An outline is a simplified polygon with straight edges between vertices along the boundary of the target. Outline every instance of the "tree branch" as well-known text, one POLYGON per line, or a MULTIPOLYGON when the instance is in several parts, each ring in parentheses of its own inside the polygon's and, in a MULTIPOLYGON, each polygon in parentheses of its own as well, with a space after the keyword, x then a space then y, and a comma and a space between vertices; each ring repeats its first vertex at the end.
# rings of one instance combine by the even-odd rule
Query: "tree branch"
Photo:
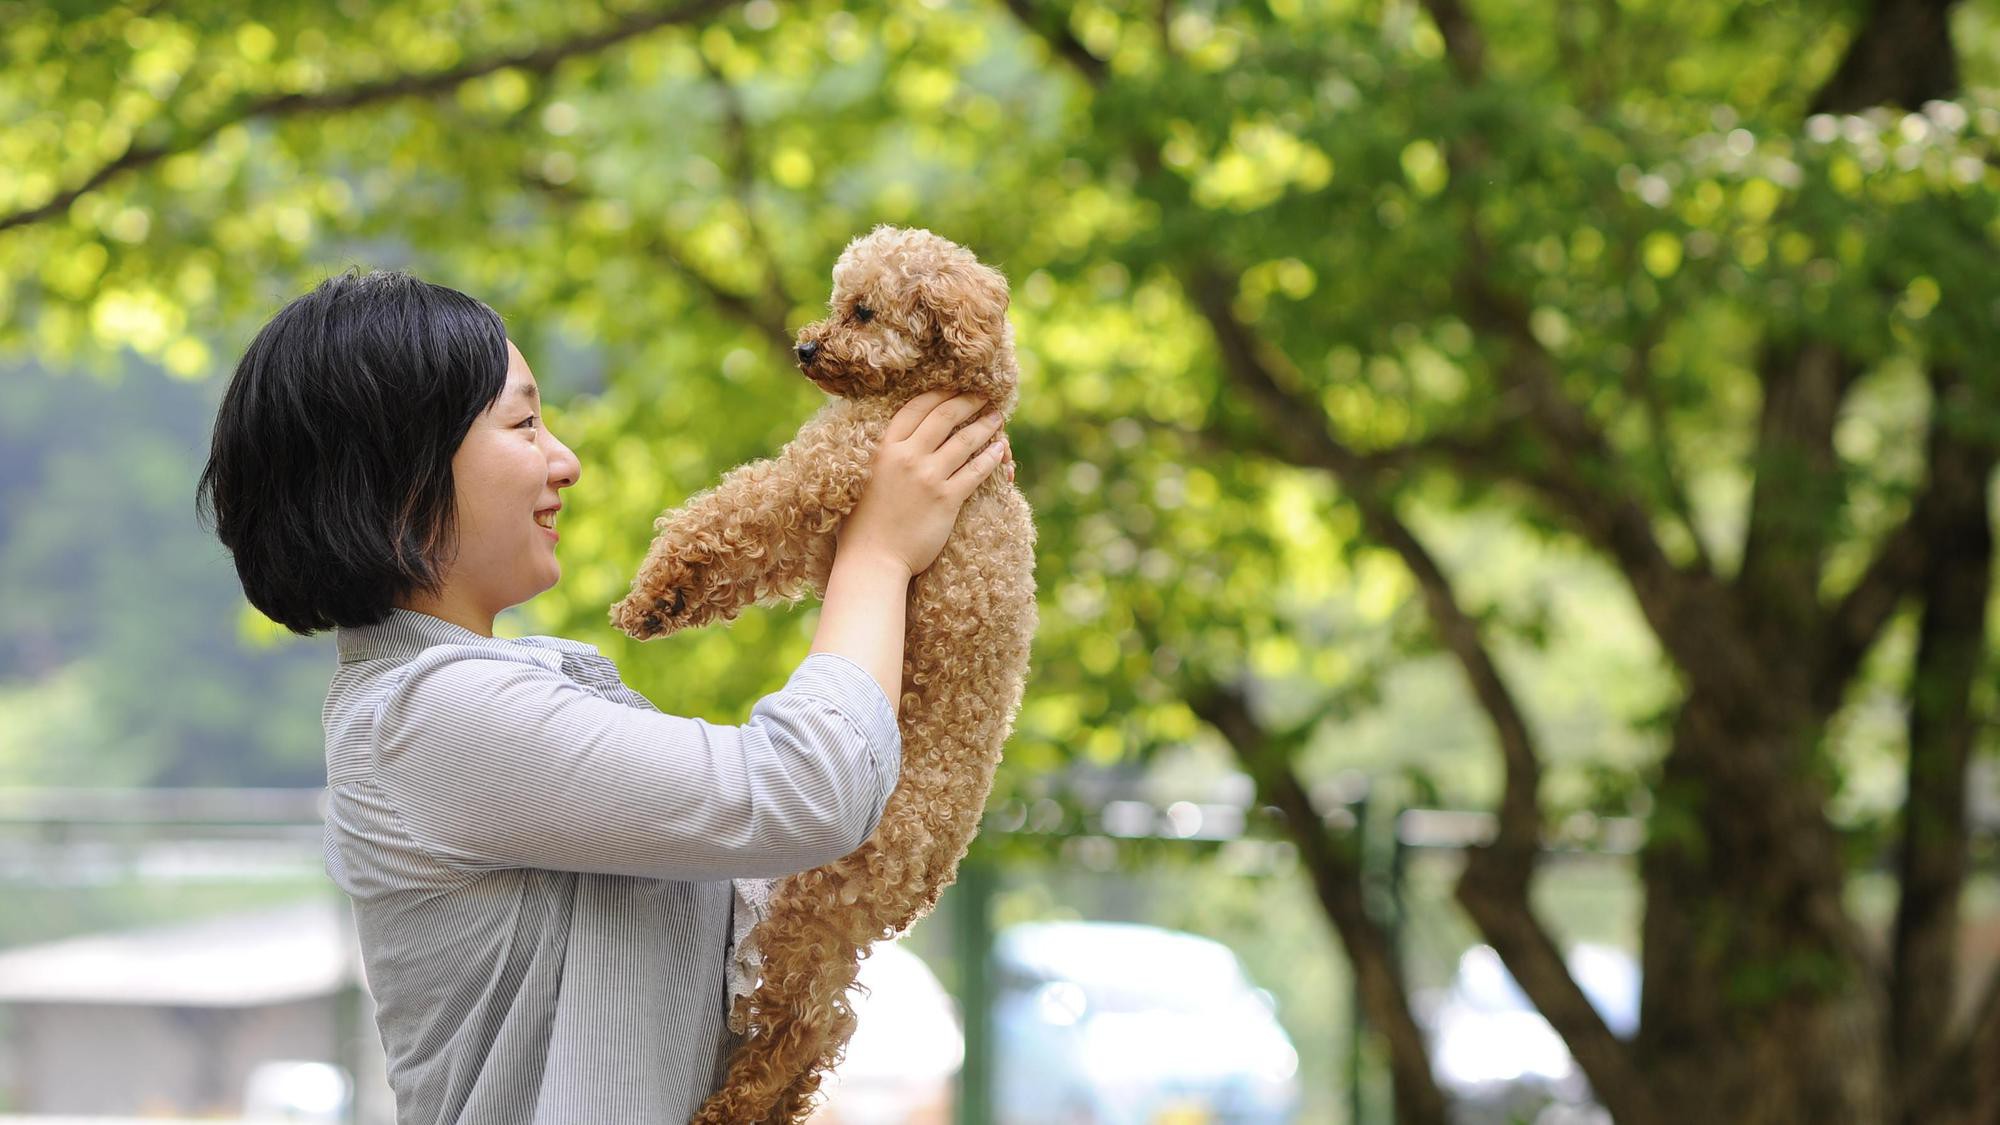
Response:
POLYGON ((1445 1101, 1432 1073, 1425 1039, 1409 1007, 1407 985, 1386 932, 1367 912, 1362 893, 1362 870, 1351 844, 1345 847, 1331 836, 1288 758, 1253 716, 1242 693, 1237 688, 1209 686, 1190 692, 1189 707, 1225 738, 1257 785, 1259 800, 1276 807, 1309 875, 1324 911, 1332 921, 1354 970, 1367 1020, 1387 1040, 1398 1122, 1444 1125, 1448 1118, 1445 1101))
POLYGON ((1760 682, 1764 673, 1746 646, 1731 643, 1734 630, 1718 633, 1715 625, 1739 620, 1727 592, 1711 571, 1681 568, 1668 559, 1653 530, 1651 515, 1615 487, 1619 460, 1602 431, 1561 392, 1558 363, 1533 335, 1524 303, 1486 282, 1481 265, 1484 255, 1475 236, 1468 236, 1473 249, 1469 263, 1453 282, 1471 324, 1506 341, 1509 351, 1498 372, 1503 382, 1524 395, 1537 422, 1562 455, 1561 463, 1545 467, 1534 479, 1565 517, 1617 563, 1631 585, 1640 608, 1674 662, 1690 680, 1726 699, 1737 698, 1760 682))
POLYGON ((1814 667, 1813 704, 1821 715, 1838 709, 1847 684, 1906 594, 1915 589, 1929 565, 1932 546, 1944 533, 1958 504, 1955 495, 1967 485, 1961 478, 1972 472, 1979 452, 1950 428, 1953 409, 1948 400, 1962 392, 1964 375, 1947 369, 1932 370, 1933 399, 1925 459, 1931 473, 1904 520, 1888 534, 1854 586, 1827 614, 1819 658, 1814 667))
MULTIPOLYGON (((1559 510, 1616 559, 1630 577, 1643 609, 1680 666, 1696 676, 1716 678, 1718 689, 1756 683, 1755 668, 1744 667, 1733 646, 1720 646, 1689 611, 1693 601, 1705 601, 1724 611, 1722 590, 1702 575, 1674 568, 1654 537, 1649 515, 1602 482, 1585 482, 1575 473, 1522 473, 1520 479, 1534 481, 1559 510)), ((1602 433, 1559 392, 1554 362, 1529 331, 1526 307, 1489 285, 1480 273, 1480 250, 1473 239, 1473 264, 1458 279, 1459 294, 1480 327, 1503 334, 1514 347, 1502 374, 1522 396, 1568 458, 1581 464, 1608 467, 1618 463, 1602 433)), ((1298 463, 1340 470, 1325 459, 1325 431, 1315 420, 1324 413, 1311 403, 1300 403, 1272 423, 1298 463)), ((1047 38, 1057 55, 1070 61, 1096 87, 1108 81, 1107 70, 1065 28, 1050 27, 1027 0, 1008 0, 1008 6, 1028 29, 1047 38)), ((1441 11, 1462 43, 1477 31, 1453 0, 1441 0, 1441 11)), ((1213 267, 1182 269, 1183 283, 1192 293, 1213 281, 1196 275, 1213 267)), ((1457 146, 1459 161, 1480 159, 1471 149, 1457 146)), ((1213 325, 1218 322, 1217 309, 1204 309, 1213 325)), ((1149 160, 1157 154, 1141 147, 1139 157, 1149 160)), ((1234 321, 1225 297, 1220 310, 1234 321)))
POLYGON ((141 170, 167 157, 198 148, 227 127, 254 119, 351 110, 402 98, 444 93, 466 82, 503 69, 514 68, 545 74, 567 58, 590 54, 658 28, 699 19, 727 6, 726 0, 687 0, 672 7, 631 14, 603 29, 528 50, 486 58, 430 74, 403 74, 319 92, 267 95, 240 100, 232 109, 157 144, 133 144, 72 187, 58 192, 47 201, 0 216, 0 232, 38 222, 60 212, 87 193, 124 174, 141 170))
MULTIPOLYGON (((1857 584, 1824 620, 1822 654, 1811 685, 1813 702, 1820 714, 1830 714, 1838 705, 1848 682, 1905 593, 1926 565, 1930 545, 1944 516, 1938 465, 1952 439, 1944 430, 1942 394, 1956 382, 1956 373, 1933 371, 1933 418, 1928 441, 1932 477, 1907 518, 1886 539, 1857 584)), ((1852 112, 1885 102, 1898 102, 1914 109, 1929 97, 1948 98, 1958 93, 1957 60, 1950 37, 1950 10, 1957 0, 1874 0, 1864 25, 1857 32, 1839 66, 1813 100, 1810 112, 1852 112)))
POLYGON ((1650 436, 1648 445, 1665 488, 1669 504, 1687 532, 1695 552, 1697 572, 1716 573, 1713 558, 1707 547, 1675 456, 1666 409, 1653 376, 1651 353, 1659 334, 1658 318, 1649 319, 1633 345, 1632 360, 1625 373, 1626 388, 1642 405, 1650 436))
POLYGON ((1044 40, 1057 55, 1080 72, 1094 86, 1102 86, 1109 73, 1108 65, 1092 53, 1068 28, 1066 20, 1052 24, 1047 14, 1038 10, 1032 0, 1005 0, 1006 6, 1021 24, 1044 40))
MULTIPOLYGON (((778 351, 790 356, 794 337, 785 324, 788 306, 732 291, 690 262, 684 252, 670 241, 657 224, 647 224, 635 243, 636 247, 665 266, 701 292, 722 311, 755 331, 778 351)), ((572 183, 558 183, 548 179, 535 169, 525 169, 519 174, 523 185, 568 207, 579 206, 593 198, 593 193, 572 183)))
POLYGON ((769 307, 789 309, 791 302, 783 287, 783 276, 780 264, 757 219, 754 201, 755 165, 747 119, 738 93, 718 68, 702 53, 698 52, 704 67, 716 84, 722 100, 724 112, 724 136, 736 199, 743 212, 750 241, 766 274, 764 300, 769 307))
MULTIPOLYGON (((1734 621, 1734 613, 1722 612, 1698 626, 1691 610, 1728 611, 1724 590, 1717 584, 1705 550, 1698 551, 1699 571, 1673 566, 1654 535, 1650 515, 1631 499, 1622 497, 1616 475, 1620 461, 1602 430, 1561 390, 1560 365, 1531 331, 1528 306, 1489 279, 1488 252, 1474 220, 1468 219, 1465 233, 1466 259, 1453 278, 1454 294, 1470 325, 1507 343, 1508 352, 1496 371, 1503 383, 1526 394, 1533 416, 1563 453, 1566 471, 1546 473, 1547 493, 1623 569, 1650 624, 1679 668, 1689 677, 1728 697, 1737 685, 1754 683, 1756 670, 1736 655, 1743 650, 1714 635, 1713 623, 1734 621)), ((1470 87, 1483 81, 1483 42, 1477 26, 1458 0, 1422 0, 1439 29, 1460 81, 1470 87)), ((1481 167, 1487 160, 1485 145, 1474 135, 1459 135, 1446 142, 1446 159, 1456 178, 1481 167)), ((1681 514, 1700 548, 1700 536, 1683 504, 1681 514)))
POLYGON ((1192 280, 1192 296, 1214 331, 1226 373, 1244 390, 1297 463, 1322 465, 1334 474, 1360 511, 1370 535, 1397 553, 1416 580, 1438 636, 1459 663, 1500 744, 1505 772, 1494 840, 1470 851, 1458 896, 1535 1005, 1566 1040, 1599 1095, 1621 1123, 1651 1125, 1660 1120, 1651 1093, 1623 1043, 1614 1036, 1571 977, 1556 944, 1533 913, 1526 893, 1541 846, 1541 819, 1538 801, 1540 762, 1521 711, 1478 634, 1477 624, 1459 606, 1449 581, 1425 547, 1380 496, 1363 460, 1313 420, 1322 416, 1285 391, 1265 355, 1273 352, 1237 320, 1232 307, 1233 285, 1219 273, 1204 268, 1192 280))
POLYGON ((1667 1120, 1658 1107, 1645 1075, 1639 1070, 1628 1045, 1613 1034, 1571 975, 1555 942, 1527 905, 1527 883, 1520 873, 1506 867, 1486 848, 1469 849, 1466 867, 1455 889, 1458 900, 1538 1010, 1563 1039, 1587 1077, 1595 1095, 1619 1125, 1663 1125, 1667 1120))
POLYGON ((1193 300, 1215 333, 1225 372, 1247 395, 1279 437, 1292 463, 1320 467, 1332 473, 1357 505, 1372 535, 1398 554, 1417 581, 1434 624, 1447 648, 1457 657, 1479 701, 1494 724, 1506 764, 1507 778, 1495 847, 1510 854, 1532 856, 1539 847, 1540 817, 1536 799, 1540 768, 1525 721, 1479 637, 1476 624, 1458 604, 1447 577, 1426 548, 1378 494, 1377 483, 1363 458, 1332 436, 1317 420, 1322 415, 1286 392, 1264 355, 1265 347, 1235 317, 1232 306, 1234 286, 1219 273, 1203 269, 1193 280, 1193 300))
POLYGON ((1816 709, 1823 714, 1831 713, 1840 703, 1845 687, 1906 593, 1912 588, 1927 556, 1934 501, 1920 493, 1908 517, 1888 534, 1854 586, 1830 612, 1820 659, 1816 662, 1814 700, 1816 709))
MULTIPOLYGON (((1655 538, 1649 514, 1620 492, 1616 478, 1620 461, 1602 430, 1562 392, 1559 364, 1531 331, 1527 305, 1491 281, 1487 250, 1474 220, 1466 220, 1466 260, 1453 279, 1454 296, 1473 326, 1506 342, 1510 349, 1496 372, 1507 385, 1526 391, 1534 416, 1564 455, 1567 470, 1547 473, 1548 494, 1624 571, 1646 617, 1674 662, 1690 680, 1728 699, 1758 680, 1756 662, 1744 659, 1746 648, 1718 635, 1717 624, 1734 624, 1738 618, 1708 563, 1705 550, 1698 553, 1701 569, 1690 571, 1673 565, 1655 538)), ((1459 0, 1421 0, 1438 27, 1461 82, 1469 87, 1484 81, 1483 42, 1478 27, 1459 0)), ((1446 160, 1456 178, 1483 166, 1488 158, 1479 137, 1465 133, 1447 141, 1446 160)), ((1701 536, 1684 509, 1682 513, 1699 547, 1701 536)))
MULTIPOLYGON (((1757 442, 1752 457, 1753 484, 1741 563, 1733 584, 1739 607, 1767 658, 1781 655, 1817 629, 1821 615, 1816 596, 1827 543, 1840 497, 1838 463, 1832 440, 1839 411, 1859 367, 1836 348, 1821 342, 1781 343, 1767 338, 1759 362, 1762 390, 1757 442)), ((1798 665, 1795 672, 1775 667, 1769 674, 1786 678, 1809 671, 1798 665)))
POLYGON ((1501 439, 1503 430, 1499 426, 1442 430, 1393 446, 1357 453, 1358 459, 1370 477, 1401 471, 1430 462, 1438 461, 1539 487, 1537 476, 1512 464, 1501 439))
POLYGON ((1423 0, 1423 6, 1433 19, 1444 41, 1447 55, 1460 79, 1468 84, 1478 83, 1484 76, 1484 49, 1483 38, 1476 23, 1458 0, 1423 0))

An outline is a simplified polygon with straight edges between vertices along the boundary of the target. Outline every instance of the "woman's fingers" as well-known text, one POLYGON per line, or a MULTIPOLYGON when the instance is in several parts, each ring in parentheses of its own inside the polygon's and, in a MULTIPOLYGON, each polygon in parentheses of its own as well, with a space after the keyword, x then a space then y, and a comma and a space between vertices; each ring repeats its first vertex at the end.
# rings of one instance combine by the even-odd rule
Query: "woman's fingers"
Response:
POLYGON ((925 418, 936 406, 952 397, 953 392, 947 389, 934 389, 915 396, 905 403, 892 418, 884 433, 884 441, 900 441, 910 436, 925 418))
POLYGON ((947 484, 954 489, 954 494, 961 499, 969 495, 1003 463, 1006 451, 1006 441, 1002 438, 995 437, 975 453, 948 479, 947 484))
POLYGON ((989 411, 952 435, 938 451, 946 464, 946 477, 952 475, 968 460, 980 451, 987 442, 996 438, 1003 421, 998 413, 989 411))
POLYGON ((919 454, 927 454, 940 449, 957 426, 979 412, 985 405, 984 399, 977 394, 966 392, 952 397, 935 406, 919 425, 911 438, 919 454))

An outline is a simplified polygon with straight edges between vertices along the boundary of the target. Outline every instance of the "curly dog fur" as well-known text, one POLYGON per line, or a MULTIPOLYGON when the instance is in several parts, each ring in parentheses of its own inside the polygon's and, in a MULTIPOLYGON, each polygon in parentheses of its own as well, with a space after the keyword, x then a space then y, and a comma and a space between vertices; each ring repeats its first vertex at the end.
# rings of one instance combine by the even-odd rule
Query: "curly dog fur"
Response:
MULTIPOLYGON (((1036 619, 1032 512, 1004 473, 995 472, 971 495, 938 559, 912 582, 899 717, 903 748, 900 778, 874 834, 860 849, 833 863, 782 880, 773 889, 770 913, 752 935, 763 959, 760 984, 730 1012, 730 1026, 747 1036, 731 1058, 724 1083, 692 1120, 699 1125, 795 1122, 807 1115, 824 1070, 839 1061, 856 1021, 846 997, 869 945, 902 932, 930 909, 950 882, 975 830, 1022 696, 1036 619)), ((978 392, 1006 417, 1017 403, 1017 374, 1005 278, 963 248, 928 231, 882 226, 848 244, 834 268, 829 315, 799 332, 800 370, 833 397, 774 458, 741 466, 655 523, 657 536, 627 597, 612 608, 612 621, 640 640, 735 617, 748 604, 823 595, 835 552, 835 531, 858 501, 888 421, 911 397, 936 387, 978 392)))

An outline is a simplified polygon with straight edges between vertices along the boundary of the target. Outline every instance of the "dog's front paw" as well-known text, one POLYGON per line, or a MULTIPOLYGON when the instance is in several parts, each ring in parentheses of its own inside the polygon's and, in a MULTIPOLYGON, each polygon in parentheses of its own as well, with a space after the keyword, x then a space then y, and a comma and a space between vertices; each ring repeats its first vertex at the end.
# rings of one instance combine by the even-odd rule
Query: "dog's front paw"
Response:
POLYGON ((642 615, 641 624, 649 631, 648 635, 657 636, 673 632, 689 624, 689 600, 685 590, 674 588, 655 598, 652 608, 642 615))
POLYGON ((671 634, 691 624, 688 596, 681 588, 670 588, 660 592, 635 592, 613 607, 612 621, 620 630, 637 639, 644 640, 671 634))

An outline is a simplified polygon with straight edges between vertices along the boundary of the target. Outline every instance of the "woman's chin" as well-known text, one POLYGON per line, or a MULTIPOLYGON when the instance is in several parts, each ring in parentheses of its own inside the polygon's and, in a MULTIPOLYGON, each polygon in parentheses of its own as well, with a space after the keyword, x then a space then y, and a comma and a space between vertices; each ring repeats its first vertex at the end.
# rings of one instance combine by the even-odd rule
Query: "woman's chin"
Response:
POLYGON ((513 604, 521 604, 553 589, 558 583, 561 577, 561 568, 558 562, 551 560, 546 566, 543 577, 527 586, 525 590, 526 596, 513 604))

